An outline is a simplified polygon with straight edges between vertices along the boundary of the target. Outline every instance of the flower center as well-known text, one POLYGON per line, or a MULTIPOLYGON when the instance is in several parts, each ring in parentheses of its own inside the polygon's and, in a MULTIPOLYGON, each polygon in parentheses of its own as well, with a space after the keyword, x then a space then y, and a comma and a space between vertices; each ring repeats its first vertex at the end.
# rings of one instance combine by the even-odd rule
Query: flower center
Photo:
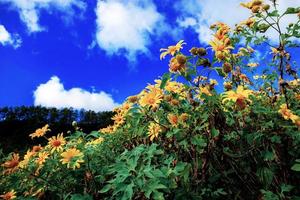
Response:
POLYGON ((56 147, 57 147, 61 145, 61 141, 57 140, 53 141, 52 145, 56 147))

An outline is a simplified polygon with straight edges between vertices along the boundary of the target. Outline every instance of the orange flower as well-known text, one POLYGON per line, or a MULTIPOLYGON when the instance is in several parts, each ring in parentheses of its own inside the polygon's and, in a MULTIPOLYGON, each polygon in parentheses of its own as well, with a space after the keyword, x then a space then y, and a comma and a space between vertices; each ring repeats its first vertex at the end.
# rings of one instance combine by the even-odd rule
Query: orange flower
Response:
POLYGON ((34 152, 38 152, 42 150, 44 148, 40 146, 42 145, 36 145, 32 147, 32 151, 34 152))
POLYGON ((19 154, 15 153, 13 153, 10 160, 9 160, 2 164, 3 167, 7 169, 3 171, 5 172, 3 173, 7 174, 10 174, 14 172, 18 169, 19 165, 19 154))
POLYGON ((160 58, 161 60, 165 58, 165 56, 169 54, 173 56, 175 55, 175 53, 180 51, 181 48, 182 50, 182 45, 187 43, 184 43, 184 40, 180 40, 175 46, 169 46, 166 50, 165 48, 161 48, 160 51, 163 51, 160 56, 160 58))
POLYGON ((16 192, 14 190, 10 190, 12 191, 5 193, 2 195, 0 195, 0 199, 1 198, 4 200, 11 200, 16 198, 16 192))
POLYGON ((47 123, 44 127, 38 129, 33 133, 29 135, 32 139, 35 137, 40 137, 44 136, 47 131, 50 131, 49 126, 47 123))
POLYGON ((52 149, 51 148, 51 153, 53 153, 55 151, 62 151, 63 149, 63 145, 67 144, 66 143, 66 142, 63 136, 63 133, 59 134, 57 136, 53 136, 47 140, 49 141, 48 144, 52 149))
POLYGON ((177 127, 179 122, 179 117, 177 115, 173 114, 168 114, 168 120, 170 124, 174 127, 177 127))

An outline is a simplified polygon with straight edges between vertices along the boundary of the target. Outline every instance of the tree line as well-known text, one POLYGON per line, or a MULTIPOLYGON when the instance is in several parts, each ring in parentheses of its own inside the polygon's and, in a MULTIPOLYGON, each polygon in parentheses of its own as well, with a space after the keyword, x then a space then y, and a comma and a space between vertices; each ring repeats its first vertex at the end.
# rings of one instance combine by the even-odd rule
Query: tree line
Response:
POLYGON ((59 133, 63 133, 67 136, 70 132, 74 132, 75 128, 73 122, 76 122, 77 126, 85 133, 89 133, 92 131, 98 130, 112 124, 111 116, 112 117, 114 113, 110 111, 102 112, 98 112, 83 110, 77 110, 70 108, 59 109, 55 108, 49 108, 38 106, 21 106, 19 107, 4 107, 0 108, 0 147, 4 152, 19 151, 23 151, 27 149, 27 147, 37 144, 45 140, 31 140, 29 135, 37 129, 40 128, 46 124, 49 124, 51 130, 48 134, 48 136, 55 135, 59 133))

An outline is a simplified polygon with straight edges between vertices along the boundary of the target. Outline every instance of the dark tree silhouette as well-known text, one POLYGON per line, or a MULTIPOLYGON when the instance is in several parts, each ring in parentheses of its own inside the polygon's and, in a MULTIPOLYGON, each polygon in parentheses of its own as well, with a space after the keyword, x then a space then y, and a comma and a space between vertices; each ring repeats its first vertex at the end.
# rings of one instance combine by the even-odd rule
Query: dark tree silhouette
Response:
POLYGON ((78 126, 86 133, 105 127, 113 123, 111 119, 113 112, 99 112, 80 110, 75 110, 71 108, 67 108, 61 109, 30 106, 31 107, 21 106, 19 107, 6 107, 0 108, 0 148, 2 148, 5 153, 13 151, 25 151, 30 146, 36 144, 45 142, 45 139, 39 139, 31 140, 29 135, 37 129, 47 124, 49 124, 51 131, 46 135, 51 136, 63 132, 66 136, 70 131, 74 131, 74 128, 71 122, 76 121, 78 126))

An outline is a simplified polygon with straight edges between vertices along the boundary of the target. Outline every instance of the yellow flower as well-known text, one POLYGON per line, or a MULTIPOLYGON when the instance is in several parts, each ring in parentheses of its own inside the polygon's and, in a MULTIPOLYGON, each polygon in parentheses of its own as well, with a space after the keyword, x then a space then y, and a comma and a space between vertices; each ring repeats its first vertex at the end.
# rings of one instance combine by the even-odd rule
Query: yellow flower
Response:
POLYGON ((285 118, 283 119, 289 120, 289 119, 293 121, 294 123, 298 118, 298 116, 293 114, 293 112, 289 109, 287 108, 287 104, 282 104, 280 107, 279 111, 278 112, 285 118))
POLYGON ((28 164, 30 160, 36 153, 36 152, 28 150, 24 156, 24 158, 19 164, 20 168, 25 168, 28 164))
POLYGON ((58 136, 52 136, 52 137, 48 139, 48 144, 51 148, 51 152, 52 154, 55 150, 56 151, 58 152, 63 150, 63 145, 67 144, 66 143, 66 142, 63 136, 63 133, 60 134, 56 135, 58 136))
POLYGON ((211 85, 218 85, 218 81, 214 79, 209 79, 211 85))
POLYGON ((256 67, 260 64, 256 63, 248 63, 247 66, 250 67, 256 67))
POLYGON ((250 28, 253 27, 253 26, 255 23, 256 22, 254 18, 248 18, 248 19, 241 22, 240 23, 238 26, 244 26, 244 25, 250 28))
POLYGON ((230 46, 230 39, 228 38, 222 39, 224 40, 220 40, 216 38, 209 42, 209 44, 215 52, 215 55, 216 57, 219 61, 224 59, 230 52, 233 48, 234 47, 230 46))
POLYGON ((163 131, 162 130, 159 124, 152 122, 151 122, 148 127, 148 134, 150 138, 150 140, 151 142, 154 138, 158 137, 159 133, 163 131))
POLYGON ((123 113, 120 112, 118 113, 111 118, 117 126, 118 126, 122 125, 125 121, 123 113))
POLYGON ((175 73, 184 69, 186 65, 184 64, 180 64, 178 61, 177 57, 178 56, 174 57, 170 60, 169 65, 169 71, 175 73))
POLYGON ((300 127, 300 117, 294 114, 293 113, 290 109, 287 108, 287 104, 282 104, 280 107, 280 108, 278 112, 279 113, 281 114, 283 118, 287 120, 291 120, 296 126, 300 127))
POLYGON ((105 128, 100 129, 99 132, 104 133, 112 133, 116 131, 116 126, 108 125, 110 126, 108 126, 105 128))
POLYGON ((199 88, 200 90, 200 95, 203 94, 207 95, 208 96, 212 96, 211 92, 210 91, 207 86, 203 86, 199 88))
POLYGON ((184 43, 184 40, 180 40, 175 46, 170 46, 166 49, 164 48, 160 49, 160 51, 164 51, 160 54, 160 58, 161 60, 165 58, 165 56, 169 54, 173 56, 175 55, 175 53, 180 51, 181 48, 182 50, 182 45, 187 43, 184 43))
POLYGON ((83 153, 78 150, 75 148, 71 148, 61 154, 62 158, 60 161, 63 163, 61 164, 67 164, 67 167, 70 168, 77 169, 75 168, 80 168, 80 163, 82 163, 84 162, 83 157, 83 153))
POLYGON ((5 175, 6 174, 10 174, 14 172, 18 169, 20 161, 19 160, 19 154, 17 153, 13 153, 10 159, 10 160, 7 161, 0 166, 2 166, 7 169, 4 170, 5 175))
POLYGON ((45 152, 39 152, 38 157, 35 162, 40 166, 44 164, 46 160, 49 156, 49 153, 45 152))
POLYGON ((257 80, 261 77, 259 75, 255 75, 254 74, 253 79, 257 80))
POLYGON ((47 131, 50 131, 49 126, 47 123, 44 127, 38 129, 33 133, 29 135, 32 139, 35 137, 40 137, 44 136, 47 131))
POLYGON ((0 195, 0 199, 1 198, 4 200, 11 200, 16 198, 16 192, 14 190, 10 190, 12 191, 7 192, 2 195, 0 195))
POLYGON ((151 85, 147 87, 149 90, 149 91, 142 94, 140 98, 139 103, 142 107, 148 106, 153 108, 157 108, 161 102, 163 98, 163 93, 161 89, 157 88, 154 86, 151 85))
POLYGON ((99 138, 92 140, 88 142, 87 142, 85 146, 91 145, 94 146, 100 144, 104 141, 104 138, 100 137, 99 138))
POLYGON ((226 98, 223 98, 222 103, 224 103, 228 101, 232 101, 237 104, 241 109, 245 108, 247 99, 249 102, 249 97, 253 92, 252 90, 244 89, 244 87, 240 85, 239 85, 236 91, 228 91, 224 93, 224 97, 226 98))
POLYGON ((24 192, 25 197, 26 196, 37 197, 38 199, 42 199, 41 198, 44 194, 44 188, 42 187, 37 189, 36 187, 31 187, 29 191, 24 192))
POLYGON ((296 86, 300 85, 300 79, 294 79, 294 80, 287 82, 290 83, 288 84, 292 86, 296 86))

